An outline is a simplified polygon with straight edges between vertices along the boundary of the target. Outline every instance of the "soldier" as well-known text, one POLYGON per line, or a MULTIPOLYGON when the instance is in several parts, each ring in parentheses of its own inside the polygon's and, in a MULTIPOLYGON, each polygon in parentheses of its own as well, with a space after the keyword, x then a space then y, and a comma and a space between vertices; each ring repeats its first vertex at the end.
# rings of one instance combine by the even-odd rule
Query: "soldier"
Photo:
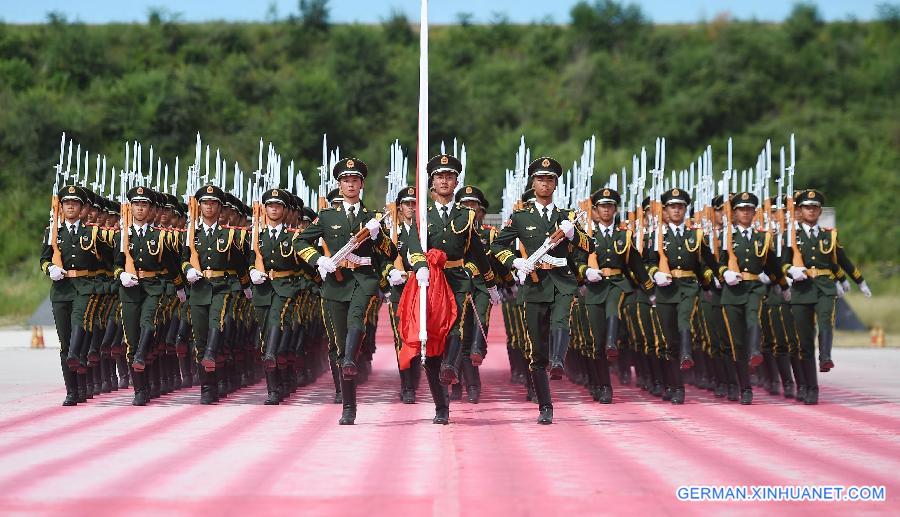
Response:
POLYGON ((252 303, 254 307, 262 338, 262 350, 268 395, 265 401, 265 405, 278 405, 286 395, 282 391, 276 362, 279 347, 286 327, 292 325, 291 312, 287 310, 299 293, 298 273, 299 269, 299 260, 294 249, 294 239, 300 234, 287 231, 285 224, 285 217, 290 201, 291 193, 278 189, 272 189, 263 194, 261 200, 265 214, 265 225, 258 235, 258 251, 262 264, 258 262, 251 266, 249 273, 254 292, 252 303))
POLYGON ((169 276, 177 288, 178 299, 184 301, 185 293, 181 285, 179 256, 169 247, 165 246, 165 232, 150 225, 151 207, 156 194, 150 189, 145 187, 134 187, 127 192, 131 215, 131 227, 123 228, 119 238, 123 239, 124 232, 128 233, 127 248, 117 252, 114 275, 120 282, 119 297, 122 303, 122 319, 127 347, 126 358, 131 363, 134 392, 133 406, 145 406, 150 398, 147 377, 145 371, 152 352, 151 347, 156 342, 155 338, 161 298, 165 288, 161 277, 169 276))
POLYGON ((97 254, 96 234, 81 220, 87 211, 87 194, 82 187, 71 185, 62 188, 58 193, 61 220, 57 221, 57 229, 48 227, 44 238, 40 262, 41 270, 53 280, 50 292, 51 304, 60 344, 60 360, 66 391, 64 406, 73 406, 86 400, 86 375, 79 378, 78 369, 85 367, 80 358, 80 352, 87 333, 87 313, 93 292, 95 272, 101 267, 97 254), (55 244, 50 238, 56 233, 55 244))
POLYGON ((492 245, 492 252, 506 268, 515 267, 520 277, 526 277, 523 284, 525 312, 529 341, 526 357, 539 404, 539 424, 552 424, 553 409, 547 370, 549 366, 550 378, 561 379, 564 372, 563 367, 570 338, 570 318, 577 282, 570 259, 574 246, 586 253, 594 252, 594 245, 585 233, 576 227, 574 211, 557 208, 552 201, 563 166, 551 157, 542 157, 533 161, 528 168, 531 186, 534 190, 535 200, 533 208, 515 211, 492 245), (529 256, 542 246, 547 238, 555 235, 558 229, 565 238, 533 265, 525 258, 516 256, 513 247, 517 238, 525 254, 529 256))
MULTIPOLYGON (((446 253, 447 259, 443 271, 454 298, 453 302, 456 308, 456 317, 446 338, 443 357, 427 357, 425 363, 426 375, 435 405, 434 424, 449 424, 449 398, 445 387, 458 382, 462 355, 462 332, 467 317, 471 317, 473 283, 464 264, 470 260, 485 282, 492 303, 499 303, 500 299, 482 242, 476 235, 476 215, 474 211, 454 201, 454 195, 462 165, 456 157, 444 153, 431 158, 427 164, 430 185, 432 189, 433 205, 428 207, 427 249, 439 249, 446 253)), ((429 281, 429 268, 418 239, 409 239, 409 260, 420 285, 429 281)), ((417 235, 419 230, 413 229, 412 234, 417 235)))
MULTIPOLYGON (((655 292, 656 308, 664 335, 664 374, 668 374, 667 391, 673 404, 684 404, 685 394, 681 371, 689 369, 694 365, 691 354, 692 342, 691 330, 692 318, 697 306, 701 280, 707 284, 712 281, 715 260, 708 246, 703 243, 703 229, 690 229, 685 222, 686 210, 691 201, 688 192, 675 188, 662 194, 661 201, 664 207, 663 215, 668 222, 662 236, 659 250, 650 249, 650 266, 648 270, 657 285, 655 292), (661 256, 664 252, 670 272, 660 271, 661 256)), ((667 392, 663 399, 670 398, 667 392)))
POLYGON ((196 227, 193 245, 198 255, 192 258, 191 246, 185 246, 182 255, 182 270, 191 286, 190 307, 194 349, 202 367, 198 371, 201 388, 201 404, 213 404, 219 400, 219 392, 217 356, 222 348, 227 308, 231 307, 229 298, 233 296, 232 278, 241 285, 245 297, 252 298, 246 257, 241 243, 235 236, 235 230, 225 228, 218 222, 225 199, 225 193, 216 185, 207 185, 197 190, 195 197, 199 205, 200 221, 191 221, 196 227), (196 260, 196 264, 192 266, 192 260, 196 260))
MULTIPOLYGON (((386 279, 389 285, 389 314, 394 337, 395 351, 398 355, 403 344, 398 329, 397 307, 404 288, 410 277, 412 269, 407 256, 408 244, 409 240, 419 238, 411 232, 415 222, 416 206, 416 189, 412 187, 405 187, 399 191, 395 202, 397 219, 393 224, 397 224, 396 237, 396 244, 398 251, 398 258, 395 262, 386 264, 387 275, 386 279)), ((409 368, 399 371, 401 381, 400 398, 403 403, 410 404, 415 403, 422 368, 419 361, 412 361, 409 368)))
MULTIPOLYGON (((471 297, 474 306, 473 317, 466 321, 463 336, 462 365, 463 378, 466 384, 467 398, 470 403, 479 403, 482 386, 479 369, 487 353, 486 337, 490 315, 491 301, 488 287, 475 263, 467 260, 466 267, 472 276, 473 286, 471 297)), ((467 185, 456 191, 455 200, 475 212, 475 234, 481 242, 483 248, 488 254, 488 261, 492 270, 499 264, 490 252, 491 243, 498 233, 496 229, 482 223, 489 204, 481 190, 471 185, 467 185)), ((494 271, 495 283, 498 276, 494 271)))
POLYGON ((584 302, 587 308, 589 327, 588 339, 591 343, 589 347, 593 352, 594 364, 598 378, 597 393, 593 395, 598 402, 606 404, 612 403, 612 389, 609 374, 609 362, 615 361, 618 354, 617 343, 623 306, 626 298, 630 297, 634 291, 628 277, 633 277, 644 291, 652 291, 653 284, 637 251, 633 249, 632 230, 615 228, 615 220, 618 206, 621 201, 620 195, 615 189, 605 188, 593 193, 591 197, 593 234, 595 253, 589 257, 587 263, 580 266, 579 271, 586 279, 586 294, 584 302))
POLYGON ((357 409, 356 390, 357 364, 366 326, 366 317, 370 305, 376 302, 379 279, 373 263, 373 256, 380 255, 392 262, 396 256, 396 248, 383 230, 379 214, 369 211, 361 201, 360 196, 368 171, 365 163, 355 158, 346 158, 336 163, 331 174, 338 180, 343 201, 339 207, 321 210, 318 218, 301 233, 297 246, 300 259, 310 264, 315 264, 323 281, 321 293, 323 317, 332 347, 336 349, 342 375, 341 387, 343 407, 339 425, 354 425, 357 409), (358 233, 368 234, 345 259, 337 263, 330 256, 350 241, 358 233), (321 238, 324 254, 316 248, 321 238))
POLYGON ((818 402, 818 386, 815 359, 815 328, 818 323, 819 361, 819 371, 826 372, 835 366, 831 357, 837 289, 834 272, 838 266, 849 273, 866 297, 871 296, 871 292, 861 273, 852 263, 839 243, 836 229, 820 227, 818 222, 825 197, 819 190, 809 189, 799 193, 794 202, 799 206, 799 225, 795 230, 795 242, 784 246, 782 269, 794 280, 785 297, 790 303, 799 339, 801 362, 806 384, 805 404, 812 405, 818 402))
POLYGON ((741 391, 740 404, 751 405, 753 397, 752 387, 750 383, 749 368, 763 364, 761 349, 761 324, 760 317, 764 297, 770 284, 781 283, 786 287, 779 265, 770 233, 757 231, 753 227, 753 222, 759 202, 758 197, 749 191, 733 195, 730 201, 734 214, 734 226, 725 230, 731 233, 731 249, 724 246, 720 254, 718 275, 724 279, 721 301, 725 318, 726 331, 735 363, 738 383, 741 391))

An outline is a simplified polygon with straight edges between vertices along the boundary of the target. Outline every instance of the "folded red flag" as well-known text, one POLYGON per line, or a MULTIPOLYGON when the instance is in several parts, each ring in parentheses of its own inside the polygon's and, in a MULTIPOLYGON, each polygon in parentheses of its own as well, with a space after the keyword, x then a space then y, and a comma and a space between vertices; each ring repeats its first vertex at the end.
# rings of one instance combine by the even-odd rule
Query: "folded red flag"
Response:
MULTIPOLYGON (((432 248, 425 254, 430 274, 426 303, 427 323, 427 334, 426 355, 430 357, 441 356, 444 351, 447 336, 457 316, 457 311, 453 292, 448 283, 444 274, 443 267, 447 260, 446 254, 443 250, 432 248)), ((401 295, 398 305, 398 331, 403 344, 398 354, 399 365, 401 370, 409 368, 411 361, 421 354, 421 342, 419 338, 419 287, 415 279, 410 278, 401 295)))

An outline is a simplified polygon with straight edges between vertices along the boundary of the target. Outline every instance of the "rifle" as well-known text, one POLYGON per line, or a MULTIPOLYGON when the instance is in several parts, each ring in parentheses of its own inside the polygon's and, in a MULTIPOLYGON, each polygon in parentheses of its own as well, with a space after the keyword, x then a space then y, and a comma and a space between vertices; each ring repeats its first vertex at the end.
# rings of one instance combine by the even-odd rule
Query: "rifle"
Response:
MULTIPOLYGON (((591 212, 591 203, 590 198, 581 203, 583 211, 588 214, 586 232, 589 238, 593 240, 594 223, 591 212)), ((596 252, 592 252, 588 257, 587 262, 588 267, 595 269, 600 269, 596 252)))
POLYGON ((137 273, 132 255, 130 251, 130 231, 132 224, 132 217, 130 205, 127 201, 123 201, 121 205, 120 215, 121 221, 121 228, 120 251, 124 252, 125 262, 124 271, 130 274, 137 278, 137 273))
POLYGON ((266 273, 265 264, 262 253, 259 248, 259 238, 262 225, 266 224, 264 212, 264 208, 258 200, 253 203, 252 215, 253 219, 251 224, 252 230, 252 250, 255 254, 255 261, 254 266, 256 270, 262 273, 266 273))
POLYGON ((732 141, 729 137, 728 146, 727 170, 725 176, 723 198, 723 209, 724 213, 723 228, 723 234, 724 248, 729 252, 728 269, 734 272, 740 271, 736 255, 733 250, 732 221, 732 209, 730 200, 729 187, 731 186, 732 162, 732 141))
POLYGON ((191 266, 199 272, 201 271, 199 256, 196 246, 195 239, 195 232, 199 214, 199 207, 195 197, 191 194, 188 201, 189 211, 189 218, 186 238, 188 242, 190 253, 190 257, 189 262, 191 266))

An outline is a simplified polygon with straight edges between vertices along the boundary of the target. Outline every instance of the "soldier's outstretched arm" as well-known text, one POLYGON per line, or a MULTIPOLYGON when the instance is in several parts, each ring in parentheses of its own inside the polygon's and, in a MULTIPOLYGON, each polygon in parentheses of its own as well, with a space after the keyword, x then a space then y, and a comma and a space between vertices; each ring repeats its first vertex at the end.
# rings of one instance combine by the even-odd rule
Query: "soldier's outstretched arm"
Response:
POLYGON ((470 233, 469 244, 465 254, 466 259, 472 261, 481 273, 487 287, 489 288, 495 286, 495 276, 490 266, 488 258, 489 256, 476 232, 474 228, 471 224, 469 230, 470 233))
POLYGON ((312 266, 316 266, 317 259, 322 256, 317 247, 319 240, 324 234, 322 227, 319 223, 319 217, 304 229, 298 238, 293 241, 294 245, 294 249, 300 259, 312 266))
POLYGON ((518 226, 515 222, 515 214, 513 214, 509 223, 502 228, 500 232, 491 244, 491 251, 495 258, 507 269, 512 269, 512 262, 518 257, 514 250, 515 241, 519 236, 518 226))
POLYGON ((631 248, 628 252, 627 259, 627 268, 632 271, 632 276, 641 286, 648 293, 654 289, 654 283, 648 272, 645 264, 637 250, 634 246, 634 242, 631 243, 631 248))
POLYGON ((49 276, 49 267, 52 263, 53 250, 51 245, 48 243, 50 232, 49 226, 45 231, 43 236, 42 247, 40 258, 40 267, 44 274, 49 276))
POLYGON ((397 256, 398 251, 396 246, 388 236, 389 232, 384 223, 382 221, 380 230, 373 245, 376 252, 380 255, 387 258, 387 262, 392 262, 397 256))
POLYGON ((419 238, 419 234, 416 221, 411 225, 409 237, 405 240, 404 252, 412 270, 415 271, 427 267, 427 260, 424 254, 419 238))
POLYGON ((837 262, 841 269, 847 273, 858 285, 865 281, 860 270, 855 266, 847 255, 845 250, 837 240, 837 236, 835 231, 835 241, 837 262))

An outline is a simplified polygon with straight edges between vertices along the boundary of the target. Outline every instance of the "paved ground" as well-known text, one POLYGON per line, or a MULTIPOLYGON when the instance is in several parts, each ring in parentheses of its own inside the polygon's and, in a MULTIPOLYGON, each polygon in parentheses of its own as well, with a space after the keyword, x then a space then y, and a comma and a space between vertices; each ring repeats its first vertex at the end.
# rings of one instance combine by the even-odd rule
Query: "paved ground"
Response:
MULTIPOLYGON (((774 511, 804 514, 899 514, 900 504, 900 349, 839 349, 836 369, 822 378, 821 405, 811 408, 758 392, 753 407, 718 403, 709 394, 689 388, 687 405, 675 408, 634 388, 617 386, 613 406, 597 405, 578 387, 566 382, 555 383, 556 424, 548 427, 534 425, 537 407, 525 401, 521 387, 509 385, 505 351, 494 345, 483 370, 485 393, 481 404, 453 403, 450 426, 432 426, 433 409, 423 385, 417 405, 401 405, 396 397, 397 373, 387 334, 381 329, 373 377, 360 391, 360 409, 356 427, 336 426, 341 408, 330 403, 332 387, 326 378, 298 392, 285 406, 263 406, 263 384, 242 390, 215 407, 199 407, 197 388, 166 396, 143 408, 130 407, 130 393, 118 391, 73 408, 58 407, 63 397, 56 349, 29 350, 4 334, 0 351, 0 514, 74 515, 169 514, 257 515, 309 513, 319 515, 548 515, 616 513, 657 514, 759 514, 774 511), (675 499, 678 485, 885 485, 886 502, 795 502, 687 503, 675 499)), ((491 342, 499 341, 502 328, 495 313, 491 342)))

